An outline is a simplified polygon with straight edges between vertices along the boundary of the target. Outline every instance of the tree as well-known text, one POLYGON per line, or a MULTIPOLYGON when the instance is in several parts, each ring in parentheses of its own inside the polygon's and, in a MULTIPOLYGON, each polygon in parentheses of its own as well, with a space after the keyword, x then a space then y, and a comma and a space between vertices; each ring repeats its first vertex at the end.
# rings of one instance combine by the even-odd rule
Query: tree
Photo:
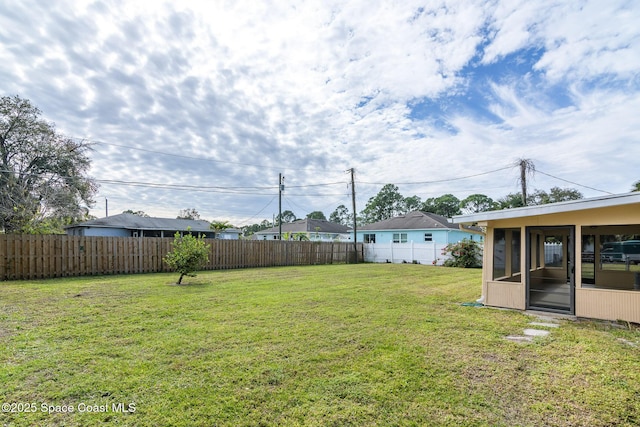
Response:
MULTIPOLYGON (((532 206, 581 199, 584 196, 577 190, 569 188, 565 188, 553 187, 548 194, 546 191, 537 189, 527 197, 528 206, 532 206)), ((523 207, 521 195, 516 193, 510 193, 497 201, 497 208, 500 209, 523 207)))
POLYGON ((130 209, 127 210, 122 212, 124 214, 129 214, 136 215, 142 217, 149 217, 149 215, 145 213, 146 212, 140 210, 138 211, 134 211, 130 209))
POLYGON ((421 208, 422 204, 421 198, 415 195, 408 197, 404 198, 404 207, 405 213, 413 211, 418 210, 421 208))
MULTIPOLYGON (((296 216, 292 211, 288 210, 284 211, 281 215, 282 221, 282 223, 290 223, 296 221, 297 217, 296 216)), ((279 214, 276 218, 276 225, 280 219, 280 215, 279 214)))
POLYGON ((245 236, 249 236, 259 231, 270 228, 272 227, 272 223, 266 219, 261 222, 262 223, 256 224, 254 224, 242 227, 243 235, 245 236))
POLYGON ((260 227, 258 231, 270 228, 274 226, 271 222, 266 219, 265 219, 259 224, 259 228, 260 227))
POLYGON ((439 197, 426 199, 421 210, 433 213, 443 216, 450 219, 452 216, 461 214, 461 210, 460 207, 461 203, 459 199, 451 194, 446 194, 439 197))
POLYGON ((633 184, 632 192, 636 192, 640 191, 640 180, 633 184))
POLYGON ((365 222, 370 223, 391 218, 400 214, 406 213, 404 206, 404 198, 398 191, 398 187, 392 184, 386 184, 376 196, 370 198, 362 212, 365 222))
POLYGON ((181 210, 180 209, 179 215, 178 213, 177 219, 200 220, 200 215, 196 209, 194 208, 189 208, 181 210))
POLYGON ((60 134, 55 130, 55 126, 41 118, 41 111, 28 100, 15 96, 5 96, 0 98, 0 228, 9 233, 37 232, 41 224, 57 220, 63 222, 70 222, 84 219, 88 213, 88 208, 93 205, 93 197, 98 188, 95 182, 86 176, 90 166, 90 160, 86 152, 91 148, 87 143, 75 141, 60 134))
POLYGON ((189 233, 181 236, 179 232, 175 233, 172 251, 167 254, 164 259, 168 266, 180 274, 177 284, 181 284, 184 276, 196 277, 194 272, 200 269, 208 260, 210 245, 206 244, 203 236, 196 237, 189 233))
POLYGON ((497 204, 499 209, 506 209, 522 207, 524 206, 522 202, 522 195, 517 193, 511 193, 497 200, 497 204))
POLYGON ((212 221, 210 224, 210 229, 215 231, 215 232, 217 238, 217 235, 225 230, 234 227, 227 221, 212 221))
POLYGON ((539 205, 580 199, 584 197, 578 190, 567 188, 551 187, 549 194, 543 190, 536 190, 531 196, 529 202, 530 205, 539 205))
POLYGON ((326 217, 323 212, 319 211, 314 211, 305 216, 309 219, 313 219, 324 220, 326 221, 326 217))
POLYGON ((456 244, 449 244, 443 249, 442 254, 451 256, 442 264, 447 267, 474 268, 482 268, 482 250, 480 244, 474 240, 464 239, 456 244))
POLYGON ((460 202, 460 206, 462 211, 466 214, 470 214, 475 213, 484 212, 496 209, 497 204, 494 200, 487 196, 482 194, 472 194, 460 202))
POLYGON ((333 213, 330 214, 329 221, 334 223, 343 225, 348 226, 352 223, 352 216, 349 212, 348 208, 347 208, 342 204, 335 209, 333 213))

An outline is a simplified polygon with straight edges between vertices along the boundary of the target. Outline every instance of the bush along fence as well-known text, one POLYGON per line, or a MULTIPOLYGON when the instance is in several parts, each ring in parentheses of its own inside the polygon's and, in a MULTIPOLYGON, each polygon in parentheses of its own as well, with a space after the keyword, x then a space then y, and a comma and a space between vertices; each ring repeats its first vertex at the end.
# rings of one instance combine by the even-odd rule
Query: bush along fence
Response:
MULTIPOLYGON (((17 280, 75 276, 167 272, 171 271, 163 261, 164 256, 172 249, 173 238, 86 237, 59 235, 0 235, 0 280, 17 280)), ((211 245, 208 263, 202 268, 206 270, 280 266, 327 264, 351 262, 354 258, 353 243, 292 241, 222 240, 206 239, 207 244, 211 245)), ((362 245, 358 244, 358 259, 362 260, 362 245)))

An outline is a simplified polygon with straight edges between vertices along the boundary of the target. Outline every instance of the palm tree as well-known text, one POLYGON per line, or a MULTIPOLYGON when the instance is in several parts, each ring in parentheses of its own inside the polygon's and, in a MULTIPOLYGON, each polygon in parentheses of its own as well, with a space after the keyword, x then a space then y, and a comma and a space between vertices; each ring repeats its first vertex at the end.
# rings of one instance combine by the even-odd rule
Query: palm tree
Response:
POLYGON ((229 222, 225 221, 214 221, 210 223, 210 229, 214 230, 215 232, 215 237, 218 238, 218 234, 229 228, 233 227, 229 222))

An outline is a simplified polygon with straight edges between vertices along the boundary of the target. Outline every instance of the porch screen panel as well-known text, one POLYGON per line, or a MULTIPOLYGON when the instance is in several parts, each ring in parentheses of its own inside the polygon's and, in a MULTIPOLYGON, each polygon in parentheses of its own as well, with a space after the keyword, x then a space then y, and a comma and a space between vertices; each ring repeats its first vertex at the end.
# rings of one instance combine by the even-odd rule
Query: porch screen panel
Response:
POLYGON ((510 230, 511 234, 511 275, 521 272, 520 264, 521 242, 521 235, 520 230, 510 230))
POLYGON ((506 276, 506 267, 505 265, 506 255, 505 251, 506 247, 506 229, 495 229, 494 232, 493 259, 493 279, 497 280, 506 276))
MULTIPOLYGON (((596 236, 592 234, 583 234, 581 242, 581 276, 583 284, 595 284, 595 265, 596 267, 595 258, 596 260, 595 248, 596 236)), ((599 257, 599 250, 598 255, 599 257)))
POLYGON ((588 288, 596 288, 640 291, 640 224, 629 224, 627 225, 608 225, 583 227, 581 247, 582 285, 588 288))
POLYGON ((520 229, 494 229, 493 275, 493 280, 500 280, 513 281, 515 276, 519 275, 521 271, 520 265, 521 259, 521 234, 520 229))

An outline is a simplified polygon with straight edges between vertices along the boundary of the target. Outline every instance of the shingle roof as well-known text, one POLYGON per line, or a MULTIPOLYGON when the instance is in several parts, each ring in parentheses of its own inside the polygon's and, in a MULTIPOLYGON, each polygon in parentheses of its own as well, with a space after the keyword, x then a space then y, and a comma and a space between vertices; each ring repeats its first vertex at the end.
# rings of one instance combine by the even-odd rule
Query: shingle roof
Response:
POLYGON ((136 215, 124 213, 107 217, 87 221, 70 226, 65 228, 84 227, 120 228, 131 230, 176 230, 185 231, 189 228, 195 232, 211 232, 209 221, 203 220, 174 219, 166 218, 143 217, 136 215))
POLYGON ((434 229, 458 229, 457 225, 450 222, 443 216, 431 213, 419 211, 413 211, 406 214, 359 227, 359 230, 411 230, 434 229))
MULTIPOLYGON (((299 220, 289 223, 282 223, 282 232, 292 233, 309 232, 331 233, 342 234, 349 233, 350 228, 339 224, 323 220, 306 218, 306 219, 299 220)), ((255 234, 279 233, 279 227, 273 227, 258 232, 255 234)))

